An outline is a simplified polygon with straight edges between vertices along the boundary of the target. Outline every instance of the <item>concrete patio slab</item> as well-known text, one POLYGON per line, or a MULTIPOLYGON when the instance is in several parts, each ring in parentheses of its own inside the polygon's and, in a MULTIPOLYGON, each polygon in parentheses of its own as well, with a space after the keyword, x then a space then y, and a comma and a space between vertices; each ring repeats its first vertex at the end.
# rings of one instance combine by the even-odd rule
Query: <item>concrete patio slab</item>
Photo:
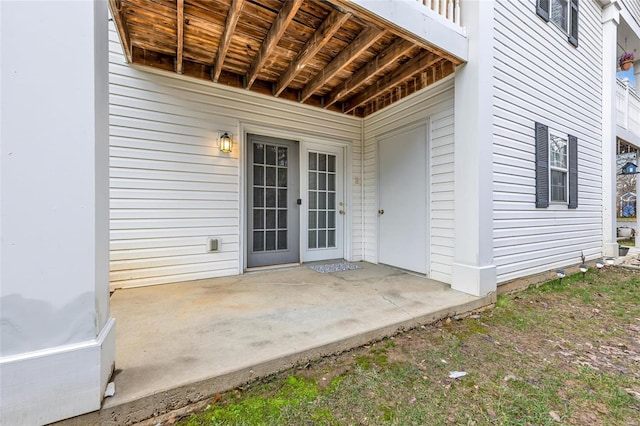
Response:
POLYGON ((71 420, 67 424, 134 424, 234 388, 253 379, 271 374, 308 360, 350 349, 418 325, 482 308, 495 302, 495 294, 479 298, 452 290, 448 285, 380 265, 358 263, 360 269, 324 274, 313 271, 307 266, 249 273, 239 276, 116 291, 111 298, 111 314, 117 320, 115 395, 105 400, 102 410, 71 420))

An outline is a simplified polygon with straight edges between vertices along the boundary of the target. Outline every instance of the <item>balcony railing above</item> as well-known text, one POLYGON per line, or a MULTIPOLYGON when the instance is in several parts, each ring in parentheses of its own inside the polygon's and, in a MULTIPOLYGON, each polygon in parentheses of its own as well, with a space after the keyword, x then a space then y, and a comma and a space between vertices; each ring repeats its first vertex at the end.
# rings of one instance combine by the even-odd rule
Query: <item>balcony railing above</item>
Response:
POLYGON ((617 108, 617 124, 621 127, 640 137, 640 97, 630 85, 628 79, 617 80, 617 100, 616 104, 617 108))
POLYGON ((419 3, 429 8, 445 18, 446 19, 458 25, 458 26, 462 26, 460 22, 460 0, 415 0, 419 3))

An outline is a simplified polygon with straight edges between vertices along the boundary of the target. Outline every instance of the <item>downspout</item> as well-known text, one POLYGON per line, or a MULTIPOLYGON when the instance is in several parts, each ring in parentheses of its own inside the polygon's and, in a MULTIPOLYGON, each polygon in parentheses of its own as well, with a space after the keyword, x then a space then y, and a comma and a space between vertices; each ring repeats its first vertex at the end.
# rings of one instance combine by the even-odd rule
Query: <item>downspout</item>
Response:
POLYGON ((361 120, 361 131, 360 135, 361 151, 361 164, 360 175, 361 197, 361 258, 364 262, 366 255, 366 249, 365 226, 365 195, 364 174, 365 156, 364 143, 365 139, 364 134, 364 128, 365 130, 364 122, 365 118, 363 117, 361 120))

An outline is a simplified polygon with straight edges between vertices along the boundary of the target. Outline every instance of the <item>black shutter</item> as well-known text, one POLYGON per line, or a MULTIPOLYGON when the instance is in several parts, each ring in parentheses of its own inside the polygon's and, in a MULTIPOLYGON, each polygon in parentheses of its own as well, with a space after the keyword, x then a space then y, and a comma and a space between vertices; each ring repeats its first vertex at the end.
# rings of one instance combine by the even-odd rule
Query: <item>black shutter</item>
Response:
POLYGON ((569 197, 568 208, 575 209, 578 207, 578 157, 577 152, 578 140, 576 136, 568 135, 569 173, 568 177, 569 193, 569 197))
POLYGON ((549 21, 550 7, 550 0, 537 0, 536 5, 536 11, 539 16, 547 22, 549 21))
POLYGON ((549 206, 549 168, 548 135, 548 126, 536 122, 535 125, 536 151, 536 161, 535 165, 536 171, 536 208, 545 208, 549 206))
POLYGON ((570 24, 568 40, 570 43, 576 47, 578 46, 578 17, 579 13, 578 8, 578 0, 570 0, 569 17, 570 15, 570 24))

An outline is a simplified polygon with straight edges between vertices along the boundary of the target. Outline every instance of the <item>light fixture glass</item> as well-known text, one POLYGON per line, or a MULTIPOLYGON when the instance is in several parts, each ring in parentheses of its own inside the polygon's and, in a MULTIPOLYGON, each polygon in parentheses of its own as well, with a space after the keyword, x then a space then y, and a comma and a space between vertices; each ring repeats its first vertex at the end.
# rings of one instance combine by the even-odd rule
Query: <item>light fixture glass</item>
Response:
POLYGON ((221 152, 225 153, 229 153, 232 151, 233 143, 232 139, 228 132, 224 132, 219 138, 218 144, 221 152))
POLYGON ((582 273, 582 277, 584 282, 586 272, 588 271, 589 267, 587 264, 584 263, 579 266, 579 269, 582 273))
POLYGON ((605 265, 605 262, 601 261, 603 260, 599 260, 595 262, 597 263, 595 264, 598 270, 602 269, 605 265))
POLYGON ((615 261, 614 258, 610 257, 607 257, 605 260, 606 264, 612 266, 610 265, 614 265, 615 261))

